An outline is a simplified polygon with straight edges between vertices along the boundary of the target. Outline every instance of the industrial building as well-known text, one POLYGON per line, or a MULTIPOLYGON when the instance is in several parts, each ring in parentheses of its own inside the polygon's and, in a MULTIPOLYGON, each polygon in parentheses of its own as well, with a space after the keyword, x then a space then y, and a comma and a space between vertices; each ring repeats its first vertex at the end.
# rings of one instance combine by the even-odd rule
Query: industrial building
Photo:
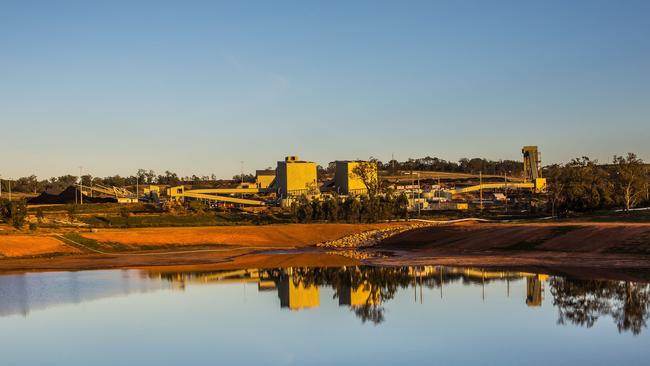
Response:
POLYGON ((282 198, 293 197, 304 195, 316 195, 319 193, 317 181, 317 164, 314 162, 302 161, 296 156, 287 156, 284 161, 278 161, 276 171, 275 185, 277 192, 282 198))
MULTIPOLYGON (((515 196, 521 193, 543 193, 546 189, 546 180, 542 176, 540 154, 537 146, 524 146, 522 150, 524 171, 523 177, 508 177, 498 178, 473 175, 443 187, 438 176, 437 185, 430 175, 422 184, 420 172, 412 172, 405 174, 411 185, 400 184, 400 177, 379 177, 379 173, 376 165, 362 160, 341 160, 334 162, 334 175, 318 183, 317 166, 315 162, 301 160, 296 156, 288 156, 282 161, 278 161, 276 169, 257 170, 255 182, 243 182, 237 186, 220 188, 183 186, 169 187, 166 192, 168 198, 181 201, 187 198, 203 200, 223 207, 270 206, 290 207, 297 198, 304 195, 310 198, 317 198, 324 194, 336 193, 343 196, 360 196, 368 193, 368 188, 384 179, 393 184, 394 194, 406 194, 408 199, 408 209, 412 211, 433 210, 467 210, 471 202, 479 205, 501 203, 508 205, 508 195, 515 196), (364 174, 359 171, 359 167, 363 168, 364 174), (488 199, 483 198, 486 192, 488 199)), ((135 195, 123 190, 94 187, 95 191, 101 189, 126 201, 135 195)), ((153 192, 158 187, 150 186, 146 191, 153 192)))
MULTIPOLYGON (((334 185, 337 193, 344 195, 351 195, 349 194, 361 195, 367 193, 367 188, 363 180, 359 175, 355 173, 355 168, 364 163, 368 163, 365 161, 356 160, 354 161, 335 161, 335 168, 334 185)), ((374 164, 369 166, 374 167, 373 177, 370 177, 370 180, 377 180, 377 168, 374 164)))
POLYGON ((256 181, 255 183, 257 188, 262 190, 267 189, 272 185, 275 180, 276 176, 276 170, 256 170, 256 181))

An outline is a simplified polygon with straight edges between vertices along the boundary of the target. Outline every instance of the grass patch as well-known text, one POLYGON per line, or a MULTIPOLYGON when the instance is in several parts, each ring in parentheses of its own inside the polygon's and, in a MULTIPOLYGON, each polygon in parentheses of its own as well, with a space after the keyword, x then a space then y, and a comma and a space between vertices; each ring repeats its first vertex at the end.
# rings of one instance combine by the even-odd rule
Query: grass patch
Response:
POLYGON ((241 213, 212 213, 188 215, 155 214, 141 215, 135 215, 127 217, 116 215, 96 215, 77 218, 92 227, 105 228, 135 228, 158 227, 181 227, 204 226, 258 225, 263 225, 281 223, 288 223, 292 222, 289 218, 272 215, 264 215, 241 213))
POLYGON ((118 252, 123 251, 132 250, 129 246, 117 243, 105 242, 100 242, 96 240, 86 238, 81 235, 77 233, 69 233, 62 235, 66 240, 62 241, 67 244, 75 247, 85 252, 89 252, 85 247, 105 252, 114 251, 118 252), (75 245, 75 243, 78 243, 84 246, 75 245))
POLYGON ((149 203, 120 204, 118 203, 86 203, 82 205, 68 204, 61 204, 37 206, 32 206, 28 207, 28 212, 31 214, 35 214, 39 209, 45 213, 60 212, 66 212, 74 207, 76 215, 77 214, 108 213, 119 213, 120 208, 127 207, 132 212, 137 212, 142 213, 147 212, 152 213, 161 211, 154 205, 149 203))

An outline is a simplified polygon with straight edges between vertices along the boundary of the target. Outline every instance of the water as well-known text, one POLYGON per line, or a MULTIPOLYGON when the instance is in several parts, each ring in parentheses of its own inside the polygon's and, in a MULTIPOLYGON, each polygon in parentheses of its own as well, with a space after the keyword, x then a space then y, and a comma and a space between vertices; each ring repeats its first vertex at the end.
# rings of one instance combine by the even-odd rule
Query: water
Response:
POLYGON ((575 280, 535 273, 489 271, 468 268, 418 267, 383 268, 350 267, 346 268, 306 268, 179 273, 130 270, 42 273, 0 276, 0 337, 2 365, 292 365, 392 365, 396 364, 565 365, 645 365, 650 364, 650 338, 646 323, 650 315, 650 285, 643 283, 596 280, 575 280))

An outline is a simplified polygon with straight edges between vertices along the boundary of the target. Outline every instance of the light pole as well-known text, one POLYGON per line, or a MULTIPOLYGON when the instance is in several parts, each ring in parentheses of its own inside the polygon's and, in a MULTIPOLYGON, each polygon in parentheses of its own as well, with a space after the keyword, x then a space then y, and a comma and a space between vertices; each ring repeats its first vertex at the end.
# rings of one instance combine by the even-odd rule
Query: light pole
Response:
POLYGON ((83 167, 81 166, 79 166, 79 172, 80 172, 79 176, 80 186, 79 184, 80 190, 79 188, 80 200, 80 204, 83 204, 83 184, 82 171, 83 167))
POLYGON ((482 171, 480 171, 479 174, 479 178, 480 196, 480 207, 481 213, 483 210, 483 193, 482 176, 482 171))
MULTIPOLYGON (((243 188, 244 179, 243 172, 244 161, 240 161, 240 179, 241 183, 240 187, 243 188)), ((243 193, 241 193, 239 197, 243 199, 243 193)), ((243 204, 239 205, 242 207, 243 207, 243 204)))
MULTIPOLYGON (((420 174, 418 170, 417 177, 417 183, 418 197, 418 201, 421 201, 420 200, 420 174)), ((420 202, 418 202, 418 216, 420 216, 421 212, 421 207, 420 202)))

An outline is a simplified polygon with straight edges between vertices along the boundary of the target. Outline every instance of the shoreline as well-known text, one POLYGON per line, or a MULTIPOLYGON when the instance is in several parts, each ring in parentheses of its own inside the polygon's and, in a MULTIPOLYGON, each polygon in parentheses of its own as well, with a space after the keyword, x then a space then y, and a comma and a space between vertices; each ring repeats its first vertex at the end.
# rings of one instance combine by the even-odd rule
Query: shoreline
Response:
MULTIPOLYGON (((66 248, 64 252, 27 257, 0 258, 0 274, 19 272, 181 267, 208 267, 212 269, 370 265, 376 266, 432 265, 523 268, 570 268, 579 272, 591 271, 595 273, 604 271, 650 270, 650 223, 579 222, 499 223, 470 223, 466 222, 451 224, 396 223, 390 224, 296 224, 277 226, 226 228, 177 228, 105 230, 97 233, 78 233, 83 240, 108 239, 111 245, 129 245, 128 251, 104 251, 98 254, 95 247, 85 249, 57 240, 66 248), (136 245, 132 243, 147 237, 159 246, 136 245), (224 245, 223 240, 239 235, 242 242, 224 245), (361 238, 361 245, 355 246, 349 238, 361 238), (212 237, 220 239, 207 245, 205 240, 212 237), (180 244, 172 245, 175 236, 183 240, 180 244), (380 239, 368 246, 368 237, 380 239), (345 242, 345 246, 323 244, 345 242), (269 232, 276 236, 269 239, 269 232), (249 242, 251 236, 257 239, 249 242)), ((94 245, 104 249, 105 241, 89 241, 94 245)))

